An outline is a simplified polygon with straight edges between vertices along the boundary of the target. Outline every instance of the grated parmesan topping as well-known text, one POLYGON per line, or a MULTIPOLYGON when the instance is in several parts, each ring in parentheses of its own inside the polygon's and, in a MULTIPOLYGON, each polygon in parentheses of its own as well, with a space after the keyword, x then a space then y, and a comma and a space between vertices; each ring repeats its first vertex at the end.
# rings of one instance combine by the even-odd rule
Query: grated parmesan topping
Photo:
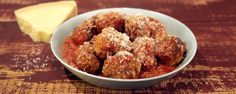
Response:
POLYGON ((124 57, 127 56, 133 56, 133 54, 127 51, 118 51, 116 54, 116 55, 124 57))
POLYGON ((102 30, 104 32, 102 33, 106 33, 102 36, 109 38, 107 39, 113 42, 119 46, 122 46, 120 47, 130 49, 132 48, 128 45, 131 43, 129 39, 129 36, 124 33, 121 33, 117 31, 113 28, 111 27, 107 27, 109 28, 106 28, 102 30))
POLYGON ((80 58, 86 56, 85 58, 89 59, 92 58, 91 55, 87 55, 93 53, 93 51, 92 53, 93 49, 92 45, 88 42, 84 42, 83 45, 80 45, 77 51, 81 51, 78 53, 81 53, 76 56, 80 58))
POLYGON ((121 41, 119 45, 125 48, 130 49, 131 49, 130 45, 129 44, 131 43, 129 39, 129 36, 124 33, 125 34, 121 34, 120 39, 121 37, 121 41))
POLYGON ((148 17, 145 16, 141 14, 136 14, 136 15, 128 17, 128 19, 130 19, 133 23, 134 21, 136 25, 141 29, 142 29, 144 25, 148 22, 149 22, 149 21, 148 17))
POLYGON ((146 45, 147 41, 148 42, 154 43, 152 44, 155 45, 155 40, 152 38, 145 36, 143 37, 137 37, 133 43, 132 43, 134 47, 137 47, 146 45))

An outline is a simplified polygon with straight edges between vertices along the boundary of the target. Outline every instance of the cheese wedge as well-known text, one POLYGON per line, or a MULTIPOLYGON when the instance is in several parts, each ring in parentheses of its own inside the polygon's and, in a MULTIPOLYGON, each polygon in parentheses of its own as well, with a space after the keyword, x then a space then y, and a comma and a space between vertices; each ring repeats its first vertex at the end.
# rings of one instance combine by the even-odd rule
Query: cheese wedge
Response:
POLYGON ((54 2, 44 3, 36 5, 30 6, 16 10, 15 13, 17 21, 18 24, 22 32, 23 32, 28 35, 35 41, 40 41, 48 43, 50 42, 50 39, 52 34, 61 23, 70 18, 76 15, 77 15, 77 6, 75 1, 57 1, 59 2, 54 2))

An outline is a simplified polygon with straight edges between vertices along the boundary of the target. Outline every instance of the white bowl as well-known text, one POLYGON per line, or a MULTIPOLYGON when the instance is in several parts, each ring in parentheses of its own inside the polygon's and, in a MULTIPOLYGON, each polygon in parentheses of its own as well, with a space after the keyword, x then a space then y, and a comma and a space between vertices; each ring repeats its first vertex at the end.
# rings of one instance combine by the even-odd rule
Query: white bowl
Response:
POLYGON ((120 89, 130 89, 147 87, 155 84, 173 76, 176 74, 187 65, 188 65, 194 56, 196 52, 197 48, 197 43, 194 35, 188 27, 179 21, 171 17, 164 14, 148 10, 131 8, 111 8, 109 9, 102 9, 84 13, 76 16, 68 20, 62 24, 61 24, 53 35, 51 39, 51 48, 54 54, 59 61, 71 72, 80 78, 89 83, 102 87, 120 89), (90 18, 98 13, 103 12, 108 12, 113 10, 119 11, 121 12, 132 15, 137 14, 137 13, 156 18, 160 20, 166 27, 168 33, 175 36, 179 37, 182 41, 186 43, 187 51, 186 57, 182 62, 175 70, 170 72, 163 75, 158 76, 149 78, 139 79, 117 79, 98 76, 87 73, 79 70, 69 65, 62 59, 61 55, 61 51, 62 45, 66 37, 67 37, 71 34, 75 27, 85 20, 90 18))

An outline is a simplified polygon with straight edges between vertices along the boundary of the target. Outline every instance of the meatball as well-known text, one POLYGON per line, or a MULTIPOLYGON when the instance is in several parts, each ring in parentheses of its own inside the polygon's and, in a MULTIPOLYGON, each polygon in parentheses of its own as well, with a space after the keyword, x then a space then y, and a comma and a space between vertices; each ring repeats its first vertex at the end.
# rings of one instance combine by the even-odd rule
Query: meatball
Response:
POLYGON ((131 50, 131 43, 128 36, 127 35, 123 33, 123 34, 119 32, 113 28, 111 27, 107 27, 109 28, 104 28, 101 33, 94 37, 93 42, 95 52, 97 56, 101 59, 105 59, 107 56, 108 55, 112 55, 119 51, 125 50, 127 51, 131 50))
POLYGON ((157 76, 170 72, 175 69, 175 68, 171 66, 161 65, 157 65, 159 66, 155 66, 151 68, 150 68, 146 71, 144 71, 140 72, 140 73, 139 77, 142 78, 148 78, 157 76))
POLYGON ((92 19, 89 19, 83 22, 83 23, 76 27, 76 28, 73 33, 71 37, 72 37, 72 38, 78 45, 82 44, 86 41, 91 39, 93 36, 94 35, 98 34, 97 33, 97 31, 94 23, 94 19, 90 18, 92 19))
POLYGON ((142 15, 133 15, 135 16, 130 16, 126 19, 125 24, 125 32, 130 36, 131 40, 133 40, 138 37, 146 36, 151 37, 155 39, 160 40, 167 36, 167 32, 166 34, 165 29, 164 25, 163 25, 156 19, 151 17, 147 17, 142 15))
POLYGON ((76 52, 75 67, 80 70, 90 73, 95 73, 99 68, 99 61, 95 55, 94 53, 93 46, 88 42, 84 42, 84 44, 79 46, 76 52))
POLYGON ((155 40, 151 38, 144 36, 146 37, 139 37, 135 39, 132 43, 132 51, 134 52, 132 52, 137 60, 139 60, 142 64, 142 69, 144 69, 144 70, 154 66, 158 63, 157 62, 155 56, 155 40))
POLYGON ((148 24, 151 31, 150 37, 154 38, 155 40, 160 41, 165 37, 167 36, 167 33, 166 33, 164 25, 163 25, 160 23, 156 21, 150 21, 148 24))
POLYGON ((185 44, 178 38, 174 36, 168 36, 166 37, 161 41, 157 43, 155 49, 155 53, 158 59, 161 63, 173 66, 178 64, 183 59, 184 55, 184 53, 186 50, 185 44))
POLYGON ((107 27, 113 27, 117 30, 121 32, 122 30, 123 32, 124 21, 123 16, 125 16, 121 13, 116 11, 112 11, 107 13, 102 13, 98 14, 93 17, 95 19, 95 23, 97 28, 99 32, 103 31, 101 30, 107 27))
POLYGON ((121 51, 117 52, 114 56, 109 56, 104 62, 103 69, 102 67, 102 72, 103 76, 112 78, 125 79, 137 79, 141 68, 141 63, 139 62, 135 59, 133 54, 127 51, 121 51))
POLYGON ((67 37, 69 38, 66 38, 64 44, 63 42, 62 51, 62 57, 68 64, 73 65, 74 65, 74 60, 76 56, 75 57, 75 52, 78 46, 77 45, 73 40, 71 37, 67 37))
POLYGON ((148 36, 150 36, 150 32, 151 34, 148 23, 149 22, 149 18, 145 16, 141 15, 135 15, 133 16, 126 17, 128 18, 125 20, 125 33, 126 33, 130 36, 131 40, 133 40, 137 37, 148 36))

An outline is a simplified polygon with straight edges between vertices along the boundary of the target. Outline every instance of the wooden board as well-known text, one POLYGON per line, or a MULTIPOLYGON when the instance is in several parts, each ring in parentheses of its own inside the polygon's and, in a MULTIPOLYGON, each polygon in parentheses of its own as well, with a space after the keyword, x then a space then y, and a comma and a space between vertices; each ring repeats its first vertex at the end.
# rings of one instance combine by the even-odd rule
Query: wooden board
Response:
POLYGON ((118 90, 102 88, 89 84, 75 76, 63 67, 53 55, 49 44, 32 42, 29 36, 25 35, 20 31, 13 14, 14 10, 22 7, 43 2, 54 1, 52 0, 0 0, 0 93, 6 94, 9 93, 93 93, 121 93, 119 94, 128 93, 232 93, 236 93, 236 9, 236 0, 111 0, 78 0, 79 14, 89 11, 97 9, 115 7, 131 7, 147 9, 164 13, 178 19, 187 25, 193 32, 197 38, 198 48, 196 55, 190 64, 174 77, 153 86, 147 88, 128 90, 118 90))

